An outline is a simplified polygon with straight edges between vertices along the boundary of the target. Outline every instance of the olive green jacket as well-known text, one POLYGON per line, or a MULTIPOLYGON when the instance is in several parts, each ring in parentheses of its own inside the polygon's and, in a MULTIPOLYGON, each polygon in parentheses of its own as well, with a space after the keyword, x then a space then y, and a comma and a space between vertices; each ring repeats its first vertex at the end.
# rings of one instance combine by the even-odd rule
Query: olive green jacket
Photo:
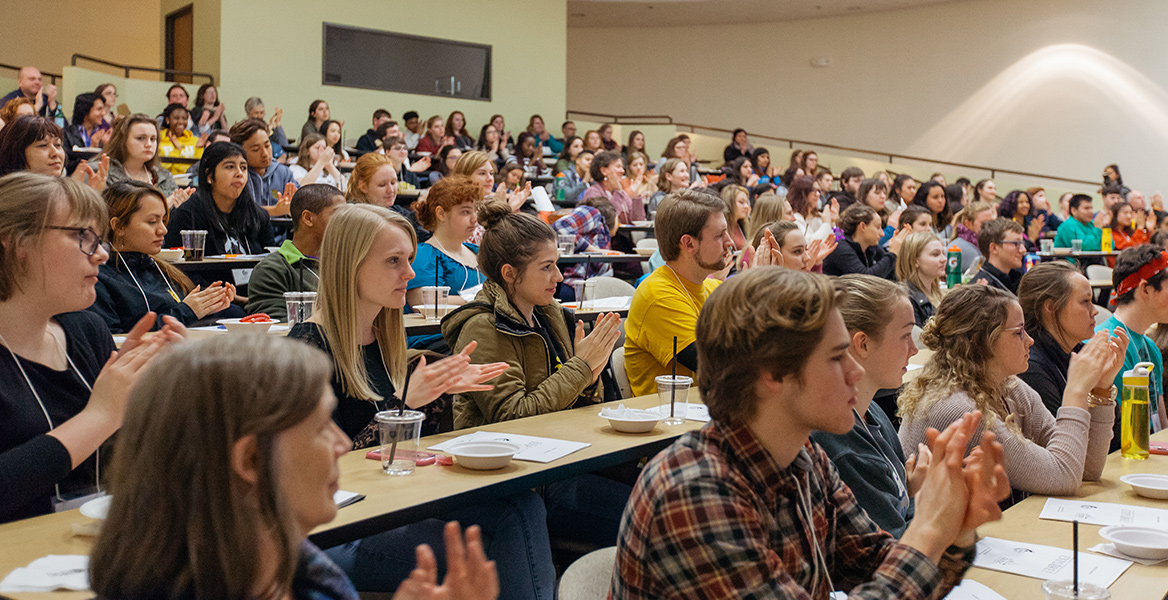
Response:
POLYGON ((471 357, 473 363, 505 362, 510 366, 503 374, 490 382, 495 388, 489 391, 457 394, 454 401, 454 427, 458 429, 548 413, 603 400, 603 388, 592 381, 592 370, 583 359, 575 356, 573 331, 575 327, 575 314, 555 303, 534 308, 549 325, 550 333, 570 358, 557 368, 554 355, 540 334, 527 325, 499 285, 488 280, 473 302, 459 308, 443 319, 441 327, 443 336, 454 352, 459 352, 473 340, 479 343, 471 357))

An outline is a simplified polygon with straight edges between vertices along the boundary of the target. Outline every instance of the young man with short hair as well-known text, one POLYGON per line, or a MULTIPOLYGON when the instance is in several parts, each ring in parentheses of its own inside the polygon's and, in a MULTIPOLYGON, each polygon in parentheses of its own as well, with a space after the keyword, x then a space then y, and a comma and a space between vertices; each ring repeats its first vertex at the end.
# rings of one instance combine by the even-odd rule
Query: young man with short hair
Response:
MULTIPOLYGON (((1144 334, 1153 324, 1168 322, 1168 253, 1153 244, 1144 244, 1123 250, 1117 257, 1112 276, 1114 290, 1111 303, 1116 306, 1114 313, 1105 321, 1096 326, 1095 331, 1124 328, 1129 338, 1123 366, 1115 379, 1112 398, 1122 403, 1123 373, 1133 369, 1138 362, 1151 362, 1154 366, 1149 382, 1149 404, 1152 432, 1168 427, 1168 412, 1165 408, 1163 381, 1163 361, 1161 353, 1155 342, 1144 334)), ((1117 417, 1111 446, 1113 450, 1119 449, 1121 420, 1117 417)))
POLYGON ((404 139, 409 150, 414 150, 421 138, 421 134, 420 130, 422 127, 418 113, 415 111, 408 111, 402 116, 403 124, 406 129, 404 139))
POLYGON ((856 202, 856 198, 858 194, 859 188, 864 178, 864 171, 858 167, 853 166, 847 168, 841 173, 839 178, 841 190, 833 194, 831 199, 837 200, 841 212, 856 202))
POLYGON ((288 292, 316 292, 319 281, 319 261, 318 256, 325 229, 332 212, 336 207, 345 203, 345 197, 339 189, 327 184, 309 184, 299 189, 291 198, 292 238, 284 241, 280 248, 260 261, 253 270, 248 287, 248 302, 246 308, 249 314, 264 312, 274 319, 287 320, 287 313, 283 293, 288 292))
POLYGON ((249 171, 247 187, 255 202, 267 211, 270 216, 287 215, 288 205, 279 201, 289 191, 288 184, 292 184, 294 190, 297 185, 294 176, 287 166, 273 161, 272 148, 266 123, 258 119, 245 119, 233 125, 229 132, 231 141, 244 149, 249 171))
POLYGON ((1019 283, 1023 274, 1022 268, 1026 251, 1022 225, 1010 219, 998 218, 987 222, 983 225, 978 236, 979 249, 985 260, 973 281, 1007 291, 1016 296, 1019 283))
POLYGON ((986 430, 967 465, 962 465, 967 442, 980 425, 980 413, 970 413, 940 433, 929 432, 932 460, 918 496, 915 515, 899 542, 871 521, 817 444, 808 440, 812 430, 843 434, 852 428, 856 389, 863 370, 850 355, 847 329, 838 309, 839 294, 826 276, 765 266, 730 279, 710 296, 697 323, 698 387, 712 420, 701 429, 684 435, 645 465, 623 516, 610 595, 615 600, 702 598, 826 598, 833 590, 847 590, 851 597, 913 600, 942 597, 957 584, 975 556, 976 526, 1000 518, 998 502, 1010 494, 1001 447, 986 430))
POLYGON ((381 125, 392 120, 390 112, 382 107, 373 112, 372 123, 372 127, 357 140, 356 149, 362 153, 375 151, 378 147, 378 143, 384 136, 378 135, 378 130, 381 125))
POLYGON ((1057 248, 1070 248, 1072 239, 1082 240, 1082 250, 1098 251, 1101 247, 1101 241, 1102 231, 1093 224, 1094 211, 1091 197, 1085 194, 1077 194, 1072 196, 1068 203, 1071 218, 1065 220, 1058 228, 1053 244, 1057 248))
POLYGON ((562 139, 564 140, 577 134, 577 127, 574 121, 564 121, 561 127, 561 131, 563 136, 562 139))

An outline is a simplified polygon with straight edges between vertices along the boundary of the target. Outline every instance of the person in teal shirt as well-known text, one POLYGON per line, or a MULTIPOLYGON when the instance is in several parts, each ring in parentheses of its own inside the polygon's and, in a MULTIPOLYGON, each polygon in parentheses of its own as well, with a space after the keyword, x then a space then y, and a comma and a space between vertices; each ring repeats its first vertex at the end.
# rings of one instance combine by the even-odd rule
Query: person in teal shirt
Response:
MULTIPOLYGON (((1116 402, 1123 402, 1123 373, 1132 369, 1140 362, 1151 362, 1154 366, 1149 382, 1149 398, 1151 413, 1151 432, 1159 431, 1168 425, 1168 412, 1164 408, 1163 361, 1159 347, 1144 333, 1154 324, 1168 321, 1168 253, 1157 246, 1146 244, 1126 249, 1118 255, 1113 274, 1115 313, 1105 321, 1096 326, 1096 331, 1121 329, 1125 330, 1129 338, 1123 365, 1115 380, 1116 402)), ((1113 451, 1119 449, 1121 420, 1117 418, 1111 446, 1113 451)))
POLYGON ((1072 240, 1078 239, 1082 241, 1082 250, 1097 251, 1101 249, 1102 230, 1093 225, 1094 210, 1091 197, 1084 194, 1076 194, 1069 201, 1070 217, 1059 226, 1054 241, 1054 247, 1059 248, 1070 248, 1072 240))

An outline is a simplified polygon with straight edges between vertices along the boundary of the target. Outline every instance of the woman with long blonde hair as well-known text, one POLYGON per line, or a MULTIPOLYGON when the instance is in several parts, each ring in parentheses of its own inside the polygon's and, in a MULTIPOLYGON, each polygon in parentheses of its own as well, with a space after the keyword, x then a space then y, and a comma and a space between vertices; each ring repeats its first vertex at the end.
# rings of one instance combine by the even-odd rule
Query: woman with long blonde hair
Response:
POLYGON ((944 428, 968 412, 979 409, 983 415, 982 427, 992 431, 1004 447, 1006 472, 1014 490, 1050 495, 1074 495, 1084 480, 1099 480, 1108 452, 1115 412, 1115 399, 1092 395, 1092 388, 1109 388, 1123 361, 1127 340, 1121 333, 1110 339, 1107 331, 1098 332, 1079 353, 1072 355, 1061 406, 1056 418, 1049 413, 1036 392, 1016 375, 1027 371, 1029 350, 1034 341, 1026 331, 1022 307, 1011 293, 986 285, 965 285, 947 294, 919 337, 933 353, 918 376, 901 395, 898 402, 902 422, 898 438, 906 455, 925 442, 928 428, 944 428))
MULTIPOLYGON (((357 204, 338 207, 330 218, 321 247, 320 279, 315 313, 306 321, 296 324, 288 335, 324 351, 333 360, 332 391, 338 400, 332 418, 351 440, 356 451, 374 445, 377 439, 376 412, 400 406, 426 414, 421 435, 436 434, 450 405, 448 394, 488 391, 493 386, 485 384, 509 368, 506 363, 472 364, 469 357, 478 344, 470 343, 458 354, 430 364, 422 354, 411 369, 408 363, 403 317, 408 282, 415 276, 411 266, 417 243, 409 222, 384 207, 357 204), (406 379, 410 378, 407 397, 401 398, 406 379)), ((490 556, 498 562, 506 593, 527 598, 520 590, 541 589, 547 579, 555 580, 549 552, 544 509, 539 498, 530 491, 446 515, 444 519, 482 525, 490 556), (534 527, 535 539, 526 539, 534 527)), ((442 524, 430 519, 332 549, 328 553, 347 572, 361 591, 392 591, 410 572, 399 568, 402 561, 387 561, 381 557, 411 549, 419 543, 438 543, 442 524)))
POLYGON ((913 307, 916 326, 923 327, 926 321, 935 314, 935 309, 942 301, 941 279, 945 277, 946 259, 946 251, 940 240, 934 232, 912 232, 905 239, 897 256, 896 267, 896 275, 898 280, 906 284, 913 307))

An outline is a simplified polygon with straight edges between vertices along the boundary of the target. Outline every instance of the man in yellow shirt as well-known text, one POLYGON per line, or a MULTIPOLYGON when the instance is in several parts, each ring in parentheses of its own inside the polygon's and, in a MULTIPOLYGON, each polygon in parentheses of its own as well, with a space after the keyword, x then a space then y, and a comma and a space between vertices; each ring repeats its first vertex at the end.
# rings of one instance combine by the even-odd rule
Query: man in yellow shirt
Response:
POLYGON ((734 244, 728 230, 725 214, 726 206, 720 197, 702 190, 682 189, 668 195, 659 205, 655 222, 655 233, 660 252, 666 263, 647 277, 636 289, 626 323, 625 366, 633 392, 637 396, 656 393, 655 377, 670 374, 673 354, 673 336, 677 337, 677 374, 692 377, 697 369, 695 328, 700 310, 709 294, 721 281, 708 276, 725 270, 732 262, 734 244))

